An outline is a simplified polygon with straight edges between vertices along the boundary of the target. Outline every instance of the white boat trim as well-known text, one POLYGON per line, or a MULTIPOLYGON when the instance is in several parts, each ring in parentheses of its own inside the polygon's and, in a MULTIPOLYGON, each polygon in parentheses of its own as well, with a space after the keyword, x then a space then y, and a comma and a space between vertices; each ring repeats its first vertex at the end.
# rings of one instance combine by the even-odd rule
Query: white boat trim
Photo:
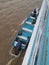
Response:
POLYGON ((16 46, 18 42, 16 40, 14 43, 14 46, 16 46))
POLYGON ((27 21, 26 22, 27 24, 32 25, 32 23, 27 21))
POLYGON ((22 22, 21 24, 18 25, 23 25, 27 19, 26 17, 22 22))
POLYGON ((31 19, 35 19, 35 17, 30 16, 31 19))
POLYGON ((22 30, 32 33, 32 30, 26 28, 22 28, 22 30))
POLYGON ((30 25, 34 25, 32 26, 36 25, 31 23, 31 22, 26 21, 26 24, 30 25))
POLYGON ((22 46, 26 46, 26 45, 22 43, 22 46))
POLYGON ((18 35, 18 38, 25 40, 27 40, 27 37, 18 35))

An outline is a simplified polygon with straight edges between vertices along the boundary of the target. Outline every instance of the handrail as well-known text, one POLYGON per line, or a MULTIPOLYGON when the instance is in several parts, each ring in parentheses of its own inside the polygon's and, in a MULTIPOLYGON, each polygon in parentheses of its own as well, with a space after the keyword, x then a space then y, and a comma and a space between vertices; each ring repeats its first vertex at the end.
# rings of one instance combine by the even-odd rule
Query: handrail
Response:
MULTIPOLYGON (((40 25, 40 21, 43 21, 43 20, 41 20, 42 17, 44 17, 45 14, 44 9, 45 9, 46 12, 46 0, 43 1, 41 9, 40 9, 40 12, 35 25, 36 24, 33 32, 22 65, 34 65, 34 62, 35 62, 35 57, 36 57, 37 51, 38 50, 39 43, 37 44, 37 43, 35 44, 35 42, 36 40, 35 40, 38 33, 39 25, 40 25), (29 63, 29 61, 31 57, 34 57, 32 59, 33 62, 30 61, 29 63), (33 53, 32 53, 33 50, 33 53), (44 15, 43 14, 44 14, 44 15), (34 44, 35 44, 35 45, 34 44), (34 46, 34 47, 33 46, 34 46)), ((40 34, 41 37, 42 30, 40 34)), ((39 41, 38 41, 39 42, 39 41)))

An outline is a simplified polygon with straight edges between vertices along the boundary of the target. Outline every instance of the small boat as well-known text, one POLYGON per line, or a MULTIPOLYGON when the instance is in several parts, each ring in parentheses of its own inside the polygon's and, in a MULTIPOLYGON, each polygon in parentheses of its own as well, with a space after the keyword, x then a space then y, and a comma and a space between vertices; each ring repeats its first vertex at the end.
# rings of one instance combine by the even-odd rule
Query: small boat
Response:
POLYGON ((16 34, 16 35, 13 41, 12 42, 12 47, 10 51, 10 53, 12 56, 19 57, 21 54, 23 50, 24 52, 27 48, 30 41, 31 36, 36 23, 37 18, 39 13, 39 9, 37 8, 38 9, 34 9, 34 11, 30 13, 30 14, 22 23, 20 27, 20 28, 16 34))

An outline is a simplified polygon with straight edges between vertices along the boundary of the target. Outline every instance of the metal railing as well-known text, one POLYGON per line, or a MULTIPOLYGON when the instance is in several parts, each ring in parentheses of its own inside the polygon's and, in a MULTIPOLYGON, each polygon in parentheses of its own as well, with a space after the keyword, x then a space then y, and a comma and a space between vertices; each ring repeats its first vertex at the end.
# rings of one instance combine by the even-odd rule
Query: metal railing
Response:
POLYGON ((35 60, 39 46, 40 39, 43 31, 45 19, 46 15, 47 7, 46 0, 44 0, 42 4, 42 6, 40 10, 39 15, 37 19, 35 27, 30 40, 26 53, 24 59, 22 63, 22 65, 34 65, 35 61, 35 60))

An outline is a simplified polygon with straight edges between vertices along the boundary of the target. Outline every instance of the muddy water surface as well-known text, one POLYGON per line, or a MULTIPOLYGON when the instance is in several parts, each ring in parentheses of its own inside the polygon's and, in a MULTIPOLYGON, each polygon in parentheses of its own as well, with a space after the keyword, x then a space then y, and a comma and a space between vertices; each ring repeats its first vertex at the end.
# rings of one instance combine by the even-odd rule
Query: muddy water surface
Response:
POLYGON ((18 31, 19 25, 26 16, 36 7, 40 7, 42 2, 42 0, 0 0, 0 65, 6 65, 8 61, 12 58, 9 54, 9 51, 11 47, 11 42, 13 38, 16 33, 17 29, 18 31))

